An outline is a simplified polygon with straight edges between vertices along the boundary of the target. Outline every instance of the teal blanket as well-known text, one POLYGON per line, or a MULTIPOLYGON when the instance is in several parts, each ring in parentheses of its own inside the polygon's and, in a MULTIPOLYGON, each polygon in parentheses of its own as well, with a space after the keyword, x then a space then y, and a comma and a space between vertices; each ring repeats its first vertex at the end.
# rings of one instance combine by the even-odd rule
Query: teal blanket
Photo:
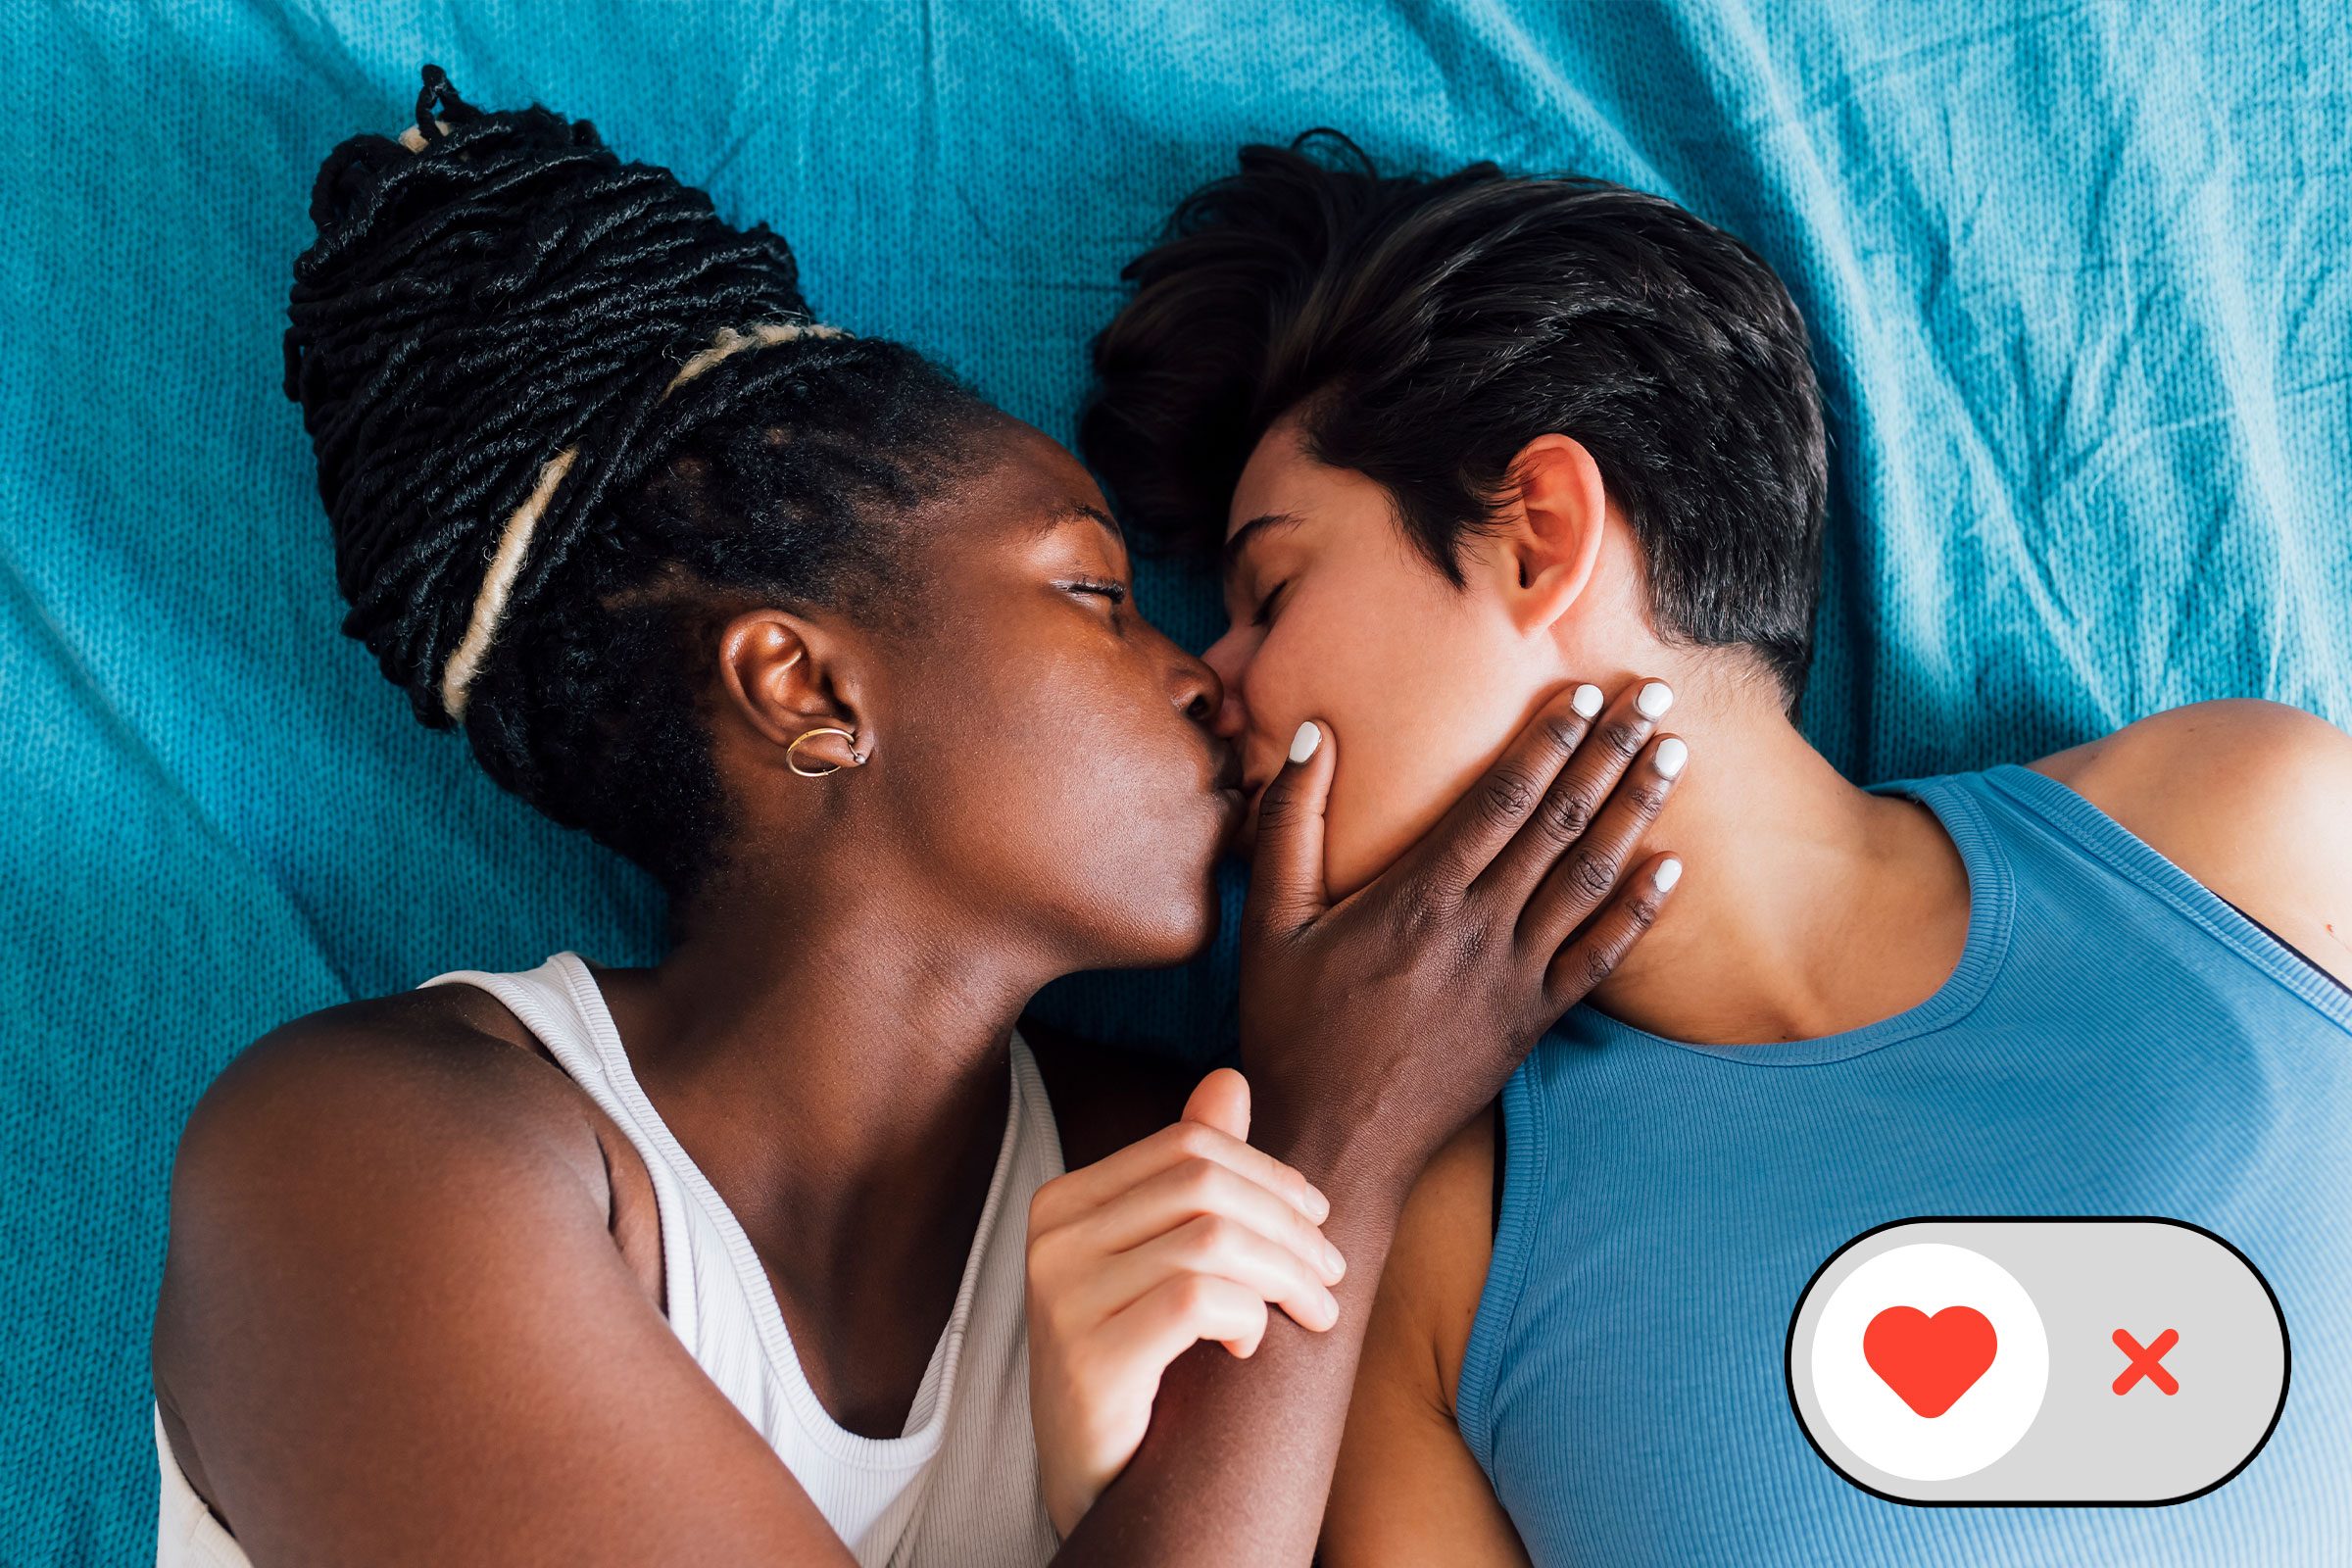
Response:
MULTIPOLYGON (((279 396, 282 309, 317 163, 344 135, 403 125, 425 59, 490 108, 539 98, 788 234, 826 318, 929 348, 1012 411, 1067 438, 1088 336, 1119 299, 1115 275, 1186 188, 1229 167, 1234 146, 1329 122, 1398 163, 1583 171, 1663 192, 1753 242, 1787 277, 1816 330, 1834 438, 1829 567, 1806 730, 1857 781, 2041 755, 2168 706, 2229 694, 2276 697, 2352 725, 2352 284, 2340 261, 2352 223, 2352 10, 2314 4, 1562 4, 975 0, 956 5, 225 0, 186 7, 83 0, 5 8, 13 115, 0 169, 0 785, 1 1317, 0 1553, 13 1561, 133 1561, 153 1551, 146 1349, 174 1136, 201 1088, 239 1046, 286 1016, 462 966, 521 968, 565 946, 619 963, 652 954, 659 909, 639 876, 494 791, 450 736, 423 732, 338 624, 328 544, 297 411, 279 396)), ((1065 982, 1043 1004, 1076 1027, 1202 1054, 1228 1039, 1230 954, 1179 972, 1065 982)), ((1163 569, 1146 585, 1144 608, 1200 647, 1215 614, 1200 582, 1163 569)))

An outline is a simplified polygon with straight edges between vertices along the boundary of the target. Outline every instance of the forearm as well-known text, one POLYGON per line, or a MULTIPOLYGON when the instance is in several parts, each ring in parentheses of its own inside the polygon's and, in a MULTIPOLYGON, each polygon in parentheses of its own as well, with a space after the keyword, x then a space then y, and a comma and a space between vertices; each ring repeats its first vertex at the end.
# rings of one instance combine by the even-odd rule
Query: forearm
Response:
POLYGON ((1415 1169, 1412 1156, 1396 1153, 1364 1123, 1335 1125, 1334 1117, 1287 1118, 1277 1111, 1259 1116, 1259 1146, 1313 1180, 1333 1203, 1322 1230, 1347 1258, 1347 1276, 1333 1289, 1342 1309, 1335 1327, 1315 1335, 1276 1312, 1255 1354, 1244 1363, 1214 1345, 1200 1345, 1171 1363, 1162 1380, 1145 1440, 1124 1472, 1103 1492, 1054 1560, 1058 1564, 1306 1564, 1312 1557, 1378 1280, 1415 1169))

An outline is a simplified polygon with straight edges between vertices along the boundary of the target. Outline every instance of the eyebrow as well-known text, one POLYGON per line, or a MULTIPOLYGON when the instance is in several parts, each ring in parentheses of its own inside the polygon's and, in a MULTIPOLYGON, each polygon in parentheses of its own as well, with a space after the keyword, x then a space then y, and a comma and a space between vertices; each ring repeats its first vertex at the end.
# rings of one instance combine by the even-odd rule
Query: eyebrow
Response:
POLYGON ((1115 518, 1102 510, 1090 504, 1073 502, 1056 506, 1048 512, 1040 525, 1038 532, 1045 533, 1067 522, 1091 519, 1100 525, 1114 540, 1124 546, 1126 542, 1123 531, 1115 518))
POLYGON ((1270 513, 1258 515, 1244 523, 1229 536, 1222 547, 1220 563, 1220 579, 1230 584, 1250 542, 1263 533, 1296 526, 1302 520, 1299 514, 1293 513, 1270 513))

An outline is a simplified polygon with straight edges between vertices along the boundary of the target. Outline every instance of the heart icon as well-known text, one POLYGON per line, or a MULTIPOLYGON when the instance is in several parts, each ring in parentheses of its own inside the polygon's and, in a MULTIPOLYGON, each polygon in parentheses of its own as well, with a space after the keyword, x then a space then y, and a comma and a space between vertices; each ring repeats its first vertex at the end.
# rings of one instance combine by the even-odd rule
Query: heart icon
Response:
POLYGON ((1863 1337, 1863 1355, 1874 1371, 1917 1415, 1932 1419, 1943 1414, 1990 1368, 1997 1348, 1993 1325, 1977 1309, 1954 1304, 1931 1316, 1910 1305, 1883 1309, 1869 1322, 1863 1337))

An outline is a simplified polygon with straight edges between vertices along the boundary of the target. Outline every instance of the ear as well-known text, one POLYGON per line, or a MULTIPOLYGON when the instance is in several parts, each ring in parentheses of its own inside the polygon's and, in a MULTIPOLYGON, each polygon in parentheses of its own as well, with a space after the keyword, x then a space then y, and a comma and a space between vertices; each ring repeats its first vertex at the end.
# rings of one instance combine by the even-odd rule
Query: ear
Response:
POLYGON ((1546 433, 1526 444, 1511 466, 1512 494, 1489 539, 1489 554, 1513 622, 1530 634, 1554 624, 1583 594, 1595 570, 1606 522, 1606 496, 1598 466, 1583 444, 1559 433, 1546 433))
POLYGON ((813 729, 829 727, 852 731, 856 742, 831 734, 811 736, 796 755, 806 764, 829 762, 842 766, 858 766, 871 752, 873 744, 830 636, 813 623, 778 609, 760 609, 737 615, 720 631, 716 669, 721 705, 740 722, 782 751, 813 729))

